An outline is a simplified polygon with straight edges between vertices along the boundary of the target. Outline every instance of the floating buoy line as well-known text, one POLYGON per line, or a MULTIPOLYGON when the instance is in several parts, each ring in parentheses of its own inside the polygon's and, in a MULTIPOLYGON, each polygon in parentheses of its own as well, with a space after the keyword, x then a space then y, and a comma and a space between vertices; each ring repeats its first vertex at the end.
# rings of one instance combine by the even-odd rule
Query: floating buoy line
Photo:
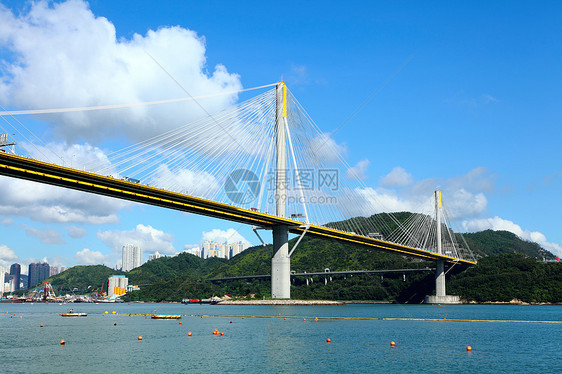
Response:
MULTIPOLYGON (((285 320, 290 319, 299 319, 305 321, 308 319, 317 322, 320 320, 363 320, 370 321, 374 320, 385 321, 411 321, 434 322, 469 322, 492 323, 535 323, 558 324, 562 324, 562 321, 544 320, 502 320, 480 319, 462 319, 440 318, 412 318, 390 317, 354 317, 332 316, 321 317, 301 316, 262 315, 258 315, 206 314, 181 314, 182 317, 196 317, 201 318, 205 317, 216 318, 258 318, 281 319, 285 320)), ((128 316, 141 316, 149 319, 153 314, 151 313, 119 313, 114 311, 111 315, 128 316)), ((60 315, 60 313, 42 313, 25 312, 16 314, 21 317, 24 315, 60 315)), ((97 313, 101 315, 109 314, 107 312, 103 313, 97 313)), ((88 313, 91 315, 96 315, 96 313, 88 313)))

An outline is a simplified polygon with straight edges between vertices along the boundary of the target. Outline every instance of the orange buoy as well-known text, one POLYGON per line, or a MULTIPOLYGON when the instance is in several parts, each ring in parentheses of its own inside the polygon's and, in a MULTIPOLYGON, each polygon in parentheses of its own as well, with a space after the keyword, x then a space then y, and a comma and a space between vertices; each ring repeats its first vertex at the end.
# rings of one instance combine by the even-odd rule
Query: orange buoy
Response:
POLYGON ((21 319, 24 317, 20 316, 20 320, 21 319))
POLYGON ((306 318, 303 318, 303 321, 306 321, 306 318))
POLYGON ((472 347, 470 346, 466 346, 466 350, 469 352, 472 351, 472 347))
POLYGON ((223 336, 224 336, 224 332, 221 332, 220 335, 223 336))
POLYGON ((229 323, 232 323, 232 321, 229 321, 229 323))
POLYGON ((244 317, 241 318, 244 319, 244 317))
POLYGON ((182 322, 179 322, 179 325, 182 325, 182 322))
POLYGON ((329 338, 327 338, 326 341, 327 343, 331 343, 331 339, 329 338))
POLYGON ((188 332, 188 336, 192 337, 190 336, 192 336, 192 332, 188 332))
POLYGON ((43 326, 41 323, 40 327, 42 328, 43 326))
POLYGON ((318 321, 318 318, 316 316, 314 320, 317 321, 318 321))
POLYGON ((141 341, 142 341, 143 337, 142 339, 142 336, 138 336, 138 340, 141 341))
POLYGON ((395 346, 395 342, 393 341, 391 341, 390 344, 390 346, 394 347, 395 346))
POLYGON ((286 318, 283 319, 286 320, 286 318))
POLYGON ((66 343, 64 339, 61 339, 60 344, 61 345, 65 345, 65 343, 66 343))

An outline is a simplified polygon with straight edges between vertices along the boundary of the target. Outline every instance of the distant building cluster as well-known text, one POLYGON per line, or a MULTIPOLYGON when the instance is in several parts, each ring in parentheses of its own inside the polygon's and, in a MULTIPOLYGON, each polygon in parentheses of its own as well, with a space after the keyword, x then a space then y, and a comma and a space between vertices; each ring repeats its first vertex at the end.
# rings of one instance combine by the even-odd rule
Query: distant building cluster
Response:
POLYGON ((161 254, 157 251, 153 254, 149 255, 148 260, 149 261, 164 257, 166 257, 166 256, 161 254))
POLYGON ((136 246, 131 244, 127 244, 122 247, 122 266, 121 271, 127 272, 142 265, 142 249, 138 246, 136 246))
POLYGON ((223 243, 212 241, 203 241, 198 255, 202 258, 218 257, 221 258, 230 259, 240 253, 244 251, 246 245, 242 242, 232 243, 223 242, 223 243))
POLYGON ((67 267, 61 267, 51 266, 47 263, 29 263, 27 281, 24 281, 25 275, 22 276, 21 265, 17 263, 13 263, 9 269, 0 266, 0 297, 4 293, 10 293, 25 288, 31 288, 36 286, 44 281, 51 276, 67 270, 67 267))

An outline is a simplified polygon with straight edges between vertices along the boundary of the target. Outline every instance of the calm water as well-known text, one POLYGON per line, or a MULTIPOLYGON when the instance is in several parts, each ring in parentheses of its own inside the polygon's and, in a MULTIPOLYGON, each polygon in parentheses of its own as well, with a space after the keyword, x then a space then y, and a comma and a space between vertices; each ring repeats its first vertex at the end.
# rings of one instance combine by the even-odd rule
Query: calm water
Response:
POLYGON ((338 373, 373 372, 396 373, 442 372, 459 373, 510 373, 517 372, 562 373, 562 324, 404 321, 341 319, 321 319, 315 323, 314 317, 364 317, 377 318, 392 317, 415 318, 538 320, 562 321, 562 306, 502 306, 484 305, 438 306, 416 305, 277 306, 211 306, 171 304, 35 304, 0 304, 0 373, 223 373, 302 373, 319 372, 338 373), (192 314, 205 317, 184 316, 180 322, 148 319, 142 316, 112 315, 113 311, 120 313, 192 314), (55 313, 67 312, 72 307, 75 311, 90 313, 86 318, 64 318, 55 313), (300 318, 256 318, 251 316, 279 316, 284 317, 292 316, 300 318), (226 334, 222 336, 211 335, 215 327, 226 334), (64 346, 58 344, 62 338, 68 343, 64 346), (472 346, 472 353, 465 350, 466 345, 472 346), (389 341, 396 341, 396 347, 390 347, 389 341), (143 341, 136 340, 141 334, 143 341))

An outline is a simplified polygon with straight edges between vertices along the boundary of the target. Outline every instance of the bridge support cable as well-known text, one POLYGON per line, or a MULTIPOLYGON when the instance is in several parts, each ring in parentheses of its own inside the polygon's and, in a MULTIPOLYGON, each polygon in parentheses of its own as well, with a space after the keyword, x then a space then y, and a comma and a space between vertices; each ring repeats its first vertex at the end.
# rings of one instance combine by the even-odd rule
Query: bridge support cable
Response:
POLYGON ((297 241, 291 250, 288 255, 289 257, 290 258, 295 250, 302 240, 309 229, 310 227, 311 226, 307 224, 305 227, 305 229, 299 237, 297 241))
POLYGON ((252 229, 253 231, 260 241, 263 247, 267 246, 267 245, 264 241, 261 236, 258 232, 258 229, 264 229, 256 226, 252 226, 252 229))

